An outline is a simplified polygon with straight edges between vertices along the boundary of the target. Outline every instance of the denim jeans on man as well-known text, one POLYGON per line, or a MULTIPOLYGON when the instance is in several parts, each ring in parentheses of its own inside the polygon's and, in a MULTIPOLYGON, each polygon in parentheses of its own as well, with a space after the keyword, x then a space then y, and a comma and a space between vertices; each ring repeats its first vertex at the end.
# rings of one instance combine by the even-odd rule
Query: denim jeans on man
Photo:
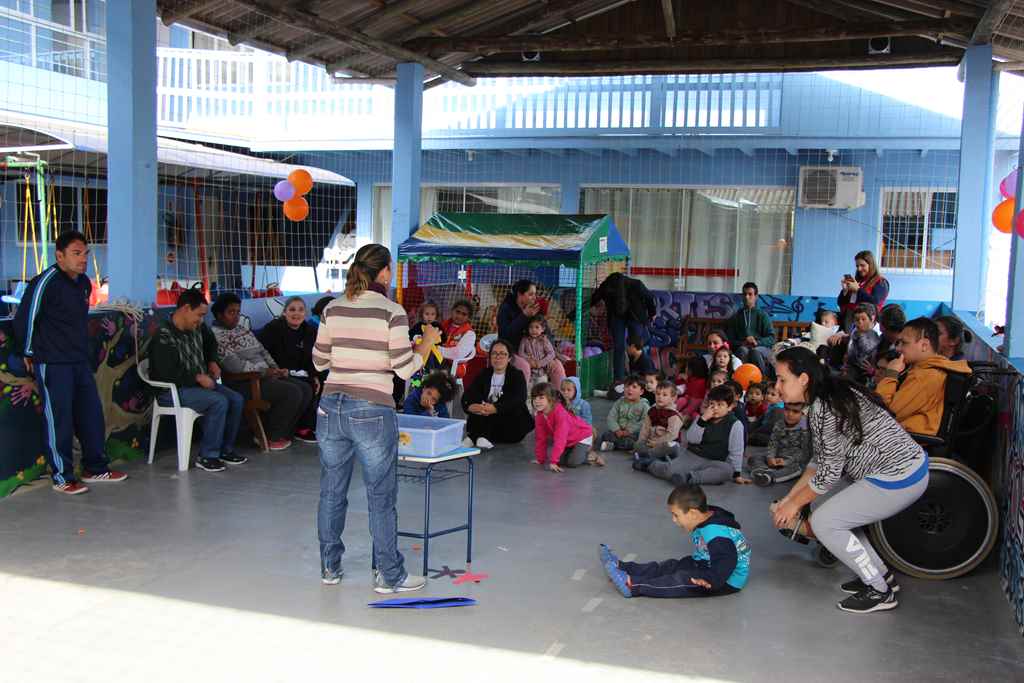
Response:
POLYGON ((630 336, 636 335, 641 337, 645 343, 649 340, 650 335, 646 325, 636 321, 631 318, 627 320, 616 316, 608 316, 608 325, 612 343, 613 363, 613 379, 620 381, 626 378, 626 347, 630 336))
MULTIPOLYGON (((214 389, 207 389, 200 387, 186 387, 177 389, 181 406, 190 408, 202 414, 202 438, 200 448, 200 456, 204 458, 218 459, 222 453, 233 454, 244 406, 244 399, 239 393, 218 383, 214 389)), ((170 392, 166 391, 158 395, 158 403, 164 407, 173 405, 170 392)))
POLYGON ((397 416, 393 409, 341 394, 330 394, 321 398, 316 431, 320 449, 321 467, 321 487, 318 511, 318 532, 322 569, 336 574, 341 569, 341 560, 345 547, 342 541, 348 504, 348 490, 356 457, 360 462, 367 493, 370 531, 375 555, 374 560, 385 584, 391 586, 401 583, 407 576, 404 566, 404 560, 397 547, 397 454, 398 439, 397 416))

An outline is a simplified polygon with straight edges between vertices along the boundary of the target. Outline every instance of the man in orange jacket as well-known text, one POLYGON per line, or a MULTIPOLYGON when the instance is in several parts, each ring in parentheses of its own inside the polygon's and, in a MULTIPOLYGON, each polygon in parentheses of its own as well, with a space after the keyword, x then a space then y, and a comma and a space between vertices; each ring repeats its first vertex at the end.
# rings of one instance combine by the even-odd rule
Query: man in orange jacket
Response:
POLYGON ((907 322, 896 344, 903 355, 888 363, 875 389, 901 424, 909 432, 931 435, 937 434, 944 410, 945 385, 947 373, 971 374, 971 369, 966 361, 952 361, 938 354, 938 326, 931 320, 923 316, 907 322), (908 371, 903 375, 904 370, 909 367, 908 371))

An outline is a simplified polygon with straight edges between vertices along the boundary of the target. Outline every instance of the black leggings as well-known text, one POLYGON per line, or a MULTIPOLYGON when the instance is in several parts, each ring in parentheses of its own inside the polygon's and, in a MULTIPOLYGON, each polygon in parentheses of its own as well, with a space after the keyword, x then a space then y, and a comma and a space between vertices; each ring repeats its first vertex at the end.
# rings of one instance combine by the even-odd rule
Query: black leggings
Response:
MULTIPOLYGON (((312 403, 313 417, 315 422, 315 407, 313 389, 309 382, 300 378, 286 377, 284 378, 264 378, 260 380, 260 388, 261 398, 270 403, 270 409, 263 414, 264 426, 269 439, 274 440, 291 438, 300 419, 306 417, 312 403)), ((233 383, 229 386, 242 394, 246 400, 252 399, 251 384, 247 382, 233 383)))

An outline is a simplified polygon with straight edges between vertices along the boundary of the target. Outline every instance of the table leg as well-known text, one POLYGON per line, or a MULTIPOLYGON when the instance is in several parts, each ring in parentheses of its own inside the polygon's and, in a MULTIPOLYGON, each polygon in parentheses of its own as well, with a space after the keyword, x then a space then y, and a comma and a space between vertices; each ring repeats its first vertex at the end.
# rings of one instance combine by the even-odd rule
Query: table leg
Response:
POLYGON ((474 478, 475 474, 474 463, 472 457, 466 458, 468 465, 468 500, 467 523, 467 565, 471 564, 472 556, 473 517, 474 478))
POLYGON ((433 464, 426 466, 425 475, 424 517, 423 548, 423 574, 425 577, 428 573, 430 533, 430 512, 432 474, 433 464))

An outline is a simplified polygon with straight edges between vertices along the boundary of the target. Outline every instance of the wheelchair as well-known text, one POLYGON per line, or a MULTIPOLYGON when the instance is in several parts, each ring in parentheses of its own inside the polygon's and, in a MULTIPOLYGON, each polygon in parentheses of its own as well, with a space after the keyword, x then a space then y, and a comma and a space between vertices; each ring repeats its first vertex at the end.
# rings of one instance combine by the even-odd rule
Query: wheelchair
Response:
POLYGON ((967 574, 983 562, 991 552, 997 540, 999 519, 998 504, 988 484, 972 467, 986 466, 995 445, 995 420, 998 409, 998 385, 988 377, 1006 373, 993 363, 971 363, 972 376, 947 372, 942 422, 936 435, 910 434, 929 454, 929 485, 919 500, 895 516, 870 525, 868 533, 879 555, 895 570, 916 578, 935 580, 951 579, 967 574))

